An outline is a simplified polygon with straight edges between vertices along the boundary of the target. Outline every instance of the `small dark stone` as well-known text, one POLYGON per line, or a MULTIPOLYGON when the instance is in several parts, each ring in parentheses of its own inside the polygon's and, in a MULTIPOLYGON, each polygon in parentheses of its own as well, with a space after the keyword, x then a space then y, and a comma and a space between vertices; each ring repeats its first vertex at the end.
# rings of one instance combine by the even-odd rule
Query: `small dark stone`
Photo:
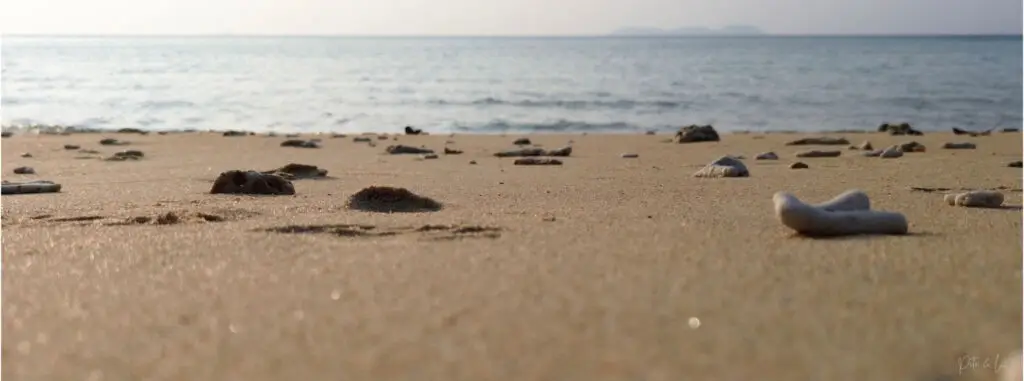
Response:
POLYGON ((1020 161, 1012 161, 1014 162, 1010 162, 1007 166, 1009 167, 1018 168, 1022 168, 1022 164, 1024 164, 1024 162, 1020 161))
POLYGON ((791 164, 789 168, 792 169, 806 169, 810 167, 806 164, 802 162, 794 162, 796 163, 791 164))
POLYGON ((80 149, 80 146, 76 145, 73 145, 67 144, 63 146, 65 150, 76 150, 80 149))
POLYGON ((716 130, 710 125, 700 126, 696 125, 684 126, 675 134, 675 143, 711 142, 716 142, 721 140, 716 130))
POLYGON ((437 211, 443 208, 441 203, 430 198, 418 195, 404 188, 384 186, 372 186, 361 190, 350 197, 347 204, 348 208, 356 210, 387 213, 398 212, 420 212, 437 211))
POLYGON ((444 150, 444 154, 449 155, 456 155, 461 154, 464 152, 463 151, 455 149, 450 149, 452 148, 445 147, 444 150))
POLYGON ((401 145, 394 145, 386 147, 385 151, 389 154, 432 154, 435 152, 433 150, 425 148, 416 147, 401 145))
POLYGON ((33 168, 29 167, 18 167, 13 170, 13 173, 18 174, 35 174, 35 170, 33 168))
POLYGON ((525 145, 531 145, 532 143, 530 139, 526 138, 518 138, 520 139, 516 139, 513 143, 515 145, 520 145, 518 146, 525 145))
POLYGON ((227 137, 235 137, 248 136, 249 134, 243 131, 232 130, 228 130, 228 131, 223 132, 222 136, 227 137))
POLYGON ((279 176, 271 174, 265 174, 254 171, 233 170, 221 173, 215 181, 210 192, 212 194, 251 194, 274 195, 295 195, 294 185, 289 181, 279 176))
POLYGON ((99 143, 101 145, 128 145, 129 143, 125 141, 121 141, 116 139, 110 138, 104 138, 106 139, 102 139, 99 143))
POLYGON ((404 129, 406 135, 419 135, 423 133, 424 132, 420 129, 416 129, 410 126, 406 126, 404 129))
POLYGON ((551 158, 533 157, 525 157, 523 158, 517 159, 514 161, 514 165, 561 165, 563 164, 561 160, 551 158))
POLYGON ((307 148, 320 148, 318 142, 310 140, 290 139, 281 143, 280 146, 284 147, 307 148))

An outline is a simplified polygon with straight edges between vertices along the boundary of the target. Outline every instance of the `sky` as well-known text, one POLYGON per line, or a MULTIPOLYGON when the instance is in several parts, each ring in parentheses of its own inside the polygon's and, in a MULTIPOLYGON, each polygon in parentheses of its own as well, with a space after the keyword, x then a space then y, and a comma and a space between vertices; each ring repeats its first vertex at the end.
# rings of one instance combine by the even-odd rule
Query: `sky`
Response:
POLYGON ((729 25, 751 25, 775 34, 1021 34, 1022 0, 71 0, 0 0, 0 34, 76 34, 187 35, 191 34, 344 35, 602 35, 622 27, 719 27, 729 25))

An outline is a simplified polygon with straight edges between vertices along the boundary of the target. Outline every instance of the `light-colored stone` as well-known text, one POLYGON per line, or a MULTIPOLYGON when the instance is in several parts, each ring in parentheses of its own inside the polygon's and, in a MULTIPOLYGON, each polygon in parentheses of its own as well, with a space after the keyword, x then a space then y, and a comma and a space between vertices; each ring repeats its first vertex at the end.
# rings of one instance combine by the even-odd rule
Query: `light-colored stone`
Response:
POLYGON ((901 213, 875 211, 865 208, 871 206, 867 195, 855 190, 850 190, 822 205, 808 205, 787 192, 777 192, 773 197, 776 216, 783 225, 801 234, 813 236, 839 236, 863 234, 906 234, 909 228, 906 218, 901 213))
POLYGON ((1004 196, 1001 192, 986 190, 977 190, 960 193, 946 194, 944 197, 945 202, 952 206, 974 207, 983 208, 996 208, 1001 206, 1004 200, 1004 196))
POLYGON ((879 157, 884 158, 898 158, 904 155, 898 146, 894 146, 887 148, 880 153, 879 157))
POLYGON ((745 165, 740 160, 728 156, 724 156, 714 161, 695 173, 693 177, 706 178, 739 177, 749 177, 749 172, 745 165))

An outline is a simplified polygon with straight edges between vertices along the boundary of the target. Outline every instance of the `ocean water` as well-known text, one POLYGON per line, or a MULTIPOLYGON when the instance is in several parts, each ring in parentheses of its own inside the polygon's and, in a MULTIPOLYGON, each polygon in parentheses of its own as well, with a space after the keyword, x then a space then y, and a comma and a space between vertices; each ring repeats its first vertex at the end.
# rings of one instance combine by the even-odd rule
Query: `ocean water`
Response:
POLYGON ((435 132, 633 132, 651 129, 670 130, 689 124, 712 124, 722 131, 871 129, 883 122, 909 122, 919 129, 1022 127, 1022 40, 1017 37, 691 37, 669 38, 377 38, 328 37, 3 37, 0 109, 3 125, 56 124, 98 128, 191 129, 233 129, 311 132, 398 131, 407 124, 435 132))

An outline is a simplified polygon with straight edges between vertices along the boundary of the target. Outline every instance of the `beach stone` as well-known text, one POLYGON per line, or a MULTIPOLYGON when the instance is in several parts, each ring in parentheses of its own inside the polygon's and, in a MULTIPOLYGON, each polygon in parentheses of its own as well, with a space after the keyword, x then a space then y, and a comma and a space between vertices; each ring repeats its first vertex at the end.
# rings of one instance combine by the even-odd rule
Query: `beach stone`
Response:
POLYGON ((332 133, 331 136, 331 138, 343 138, 347 137, 347 135, 342 133, 332 133))
POLYGON ((1023 165, 1024 167, 1024 162, 1020 161, 1015 161, 1008 163, 1007 167, 1022 168, 1023 165))
POLYGON ((808 138, 804 138, 788 142, 784 145, 790 146, 803 145, 847 145, 851 143, 844 138, 822 137, 810 137, 808 138))
POLYGON ((369 143, 373 141, 368 137, 362 136, 358 136, 360 137, 355 137, 353 138, 353 142, 358 143, 369 143))
POLYGON ((796 157, 801 158, 826 158, 839 157, 843 151, 834 150, 836 151, 826 151, 813 150, 809 151, 804 151, 796 153, 796 157))
POLYGON ((76 145, 67 144, 62 147, 66 150, 76 150, 80 149, 80 146, 76 145))
POLYGON ((453 149, 448 147, 444 147, 444 154, 447 155, 458 155, 463 153, 463 151, 457 149, 453 149))
POLYGON ((327 177, 328 170, 324 169, 321 169, 314 165, 301 164, 295 163, 291 163, 276 169, 260 172, 263 174, 276 175, 289 180, 304 179, 321 179, 327 177))
POLYGON ((519 138, 514 141, 513 144, 514 145, 520 146, 525 145, 531 145, 532 143, 531 139, 525 138, 519 138))
POLYGON ((740 160, 728 156, 724 156, 712 162, 698 171, 694 173, 693 177, 704 178, 746 177, 750 176, 746 166, 740 160))
POLYGON ((623 158, 638 158, 639 156, 638 154, 634 153, 624 153, 620 155, 622 159, 623 158))
POLYGON ((962 193, 948 194, 944 195, 944 201, 951 206, 975 207, 982 208, 997 208, 1001 206, 1004 200, 1004 195, 1000 192, 988 190, 976 190, 962 193))
POLYGON ((35 174, 35 170, 31 167, 24 166, 22 167, 18 167, 13 170, 14 175, 15 174, 35 174))
POLYGON ((902 123, 898 124, 888 123, 884 123, 878 127, 878 132, 887 132, 891 135, 923 135, 923 133, 917 130, 913 129, 909 123, 902 123))
POLYGON ((513 164, 516 165, 561 165, 563 164, 561 160, 551 158, 535 157, 524 157, 515 160, 513 164))
POLYGON ((293 184, 288 180, 276 175, 270 174, 266 174, 255 171, 233 170, 221 173, 215 181, 210 191, 211 194, 246 194, 269 195, 295 195, 295 190, 293 184))
POLYGON ((30 153, 26 152, 21 155, 22 158, 31 158, 34 156, 30 153))
POLYGON ((957 143, 952 143, 946 142, 942 147, 942 148, 947 149, 975 149, 976 145, 972 143, 967 142, 957 143))
POLYGON ((227 137, 233 137, 248 136, 249 134, 248 132, 242 131, 233 130, 223 131, 222 136, 227 137))
POLYGON ((112 156, 105 159, 107 161, 120 161, 139 160, 144 157, 144 153, 140 151, 136 150, 128 150, 115 153, 112 156))
POLYGON ((879 157, 884 158, 898 158, 903 156, 903 153, 898 146, 893 146, 888 148, 887 148, 880 153, 879 157))
POLYGON ((425 148, 408 146, 404 145, 393 145, 388 147, 384 150, 389 154, 395 155, 396 154, 432 154, 435 152, 433 150, 425 148))
POLYGON ((285 138, 296 138, 300 137, 300 134, 296 133, 289 133, 285 135, 285 138))
POLYGON ((4 138, 8 138, 14 135, 13 134, 13 133, 9 131, 2 131, 4 132, 0 133, 0 137, 4 138))
POLYGON ((363 189, 349 197, 347 204, 348 209, 364 211, 389 213, 400 212, 428 212, 442 210, 443 204, 428 197, 418 195, 404 188, 385 186, 372 186, 363 189))
MULTIPOLYGON (((385 134, 382 134, 377 136, 377 140, 388 140, 389 138, 389 136, 385 134)), ((397 137, 394 139, 397 140, 397 137)))
POLYGON ((470 163, 468 164, 472 165, 476 165, 478 163, 474 160, 472 160, 468 162, 470 163))
POLYGON ((23 194, 46 193, 59 193, 62 187, 61 184, 46 180, 36 180, 24 182, 11 182, 3 179, 0 194, 23 194))
POLYGON ((656 131, 654 130, 648 130, 644 133, 647 135, 655 135, 656 133, 656 131))
POLYGON ((915 153, 926 152, 926 147, 923 145, 915 141, 908 142, 902 143, 898 145, 899 150, 905 153, 915 153))
POLYGON ((858 149, 866 151, 870 151, 874 149, 873 148, 872 144, 868 141, 864 141, 858 146, 857 147, 858 149))
POLYGON ((146 131, 136 128, 122 128, 117 130, 117 133, 131 133, 143 135, 148 135, 150 131, 146 131))
POLYGON ((125 141, 121 141, 117 139, 110 138, 107 138, 100 140, 99 144, 102 145, 127 145, 130 143, 125 141))
POLYGON ((553 150, 547 150, 537 147, 532 147, 501 151, 493 155, 497 157, 529 157, 542 156, 563 157, 567 157, 571 155, 572 149, 571 145, 565 147, 553 150))
POLYGON ((84 154, 100 154, 101 152, 96 150, 86 149, 81 149, 77 152, 84 154))
POLYGON ((423 134, 423 130, 421 129, 416 129, 410 126, 406 126, 404 129, 405 134, 408 135, 418 135, 423 134))
POLYGON ((791 169, 806 169, 810 167, 806 164, 802 162, 794 162, 788 167, 791 169))
POLYGON ((699 126, 697 125, 689 125, 681 128, 676 134, 674 139, 676 143, 710 142, 715 142, 720 141, 719 133, 710 125, 699 126))
POLYGON ((755 160, 778 160, 779 158, 777 154, 773 152, 767 152, 756 155, 755 160))
POLYGON ((1004 133, 1013 133, 1020 132, 1020 129, 1016 128, 1003 128, 1001 131, 1004 133))
POLYGON ((870 199, 862 192, 855 190, 849 190, 827 202, 817 205, 810 205, 785 192, 777 192, 773 197, 776 217, 785 226, 803 235, 815 237, 828 236, 844 236, 866 234, 888 234, 901 235, 907 233, 909 226, 905 216, 899 213, 870 210, 870 199))
POLYGON ((992 129, 984 131, 979 132, 969 131, 955 127, 953 127, 952 130, 955 135, 967 135, 973 137, 984 136, 988 136, 992 133, 992 129))
POLYGON ((424 154, 422 157, 422 159, 437 159, 440 157, 436 154, 430 153, 432 154, 424 154))
POLYGON ((319 142, 312 140, 290 139, 286 140, 279 145, 282 147, 309 148, 320 148, 319 142))

